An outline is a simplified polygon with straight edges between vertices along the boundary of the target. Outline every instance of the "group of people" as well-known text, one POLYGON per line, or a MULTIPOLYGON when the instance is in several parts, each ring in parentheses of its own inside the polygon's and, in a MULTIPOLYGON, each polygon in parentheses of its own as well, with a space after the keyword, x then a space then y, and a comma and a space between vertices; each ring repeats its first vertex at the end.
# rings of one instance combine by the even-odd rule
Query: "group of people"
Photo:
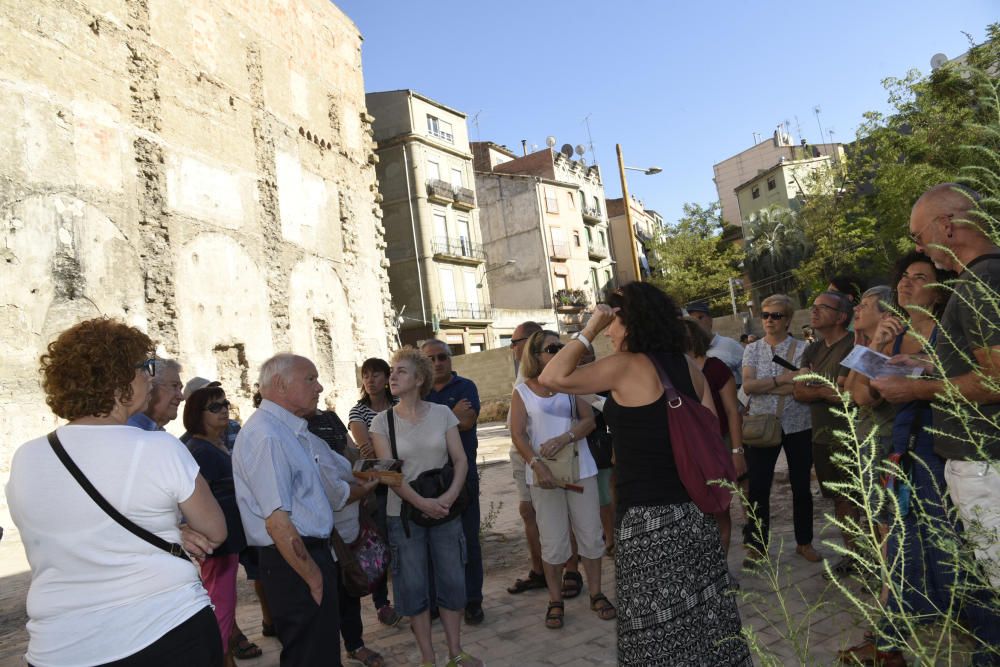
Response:
MULTIPOLYGON (((712 409, 739 482, 747 482, 749 520, 742 533, 750 569, 768 553, 770 491, 779 451, 788 462, 797 555, 810 562, 823 560, 813 545, 812 469, 844 525, 871 523, 893 564, 883 595, 887 612, 873 638, 842 653, 843 660, 904 665, 891 610, 913 611, 931 621, 959 596, 981 664, 990 664, 1000 646, 995 590, 1000 586, 1000 440, 995 422, 1000 411, 1000 327, 982 320, 990 290, 1000 293, 1000 253, 980 223, 975 192, 946 183, 926 192, 914 206, 909 227, 917 249, 900 260, 894 282, 857 293, 837 282, 814 298, 810 314, 812 344, 790 336, 793 300, 777 293, 761 301, 761 339, 738 342, 713 333, 708 307, 689 306, 686 315, 666 293, 646 283, 625 284, 597 306, 582 331, 569 341, 531 321, 516 327, 510 344, 518 371, 510 406, 511 461, 532 569, 507 591, 547 590, 543 626, 558 631, 567 623, 565 601, 587 589, 592 613, 617 625, 619 665, 752 665, 726 560, 732 524, 728 510, 706 514, 692 500, 673 452, 688 443, 672 441, 664 373, 679 397, 712 409), (923 372, 870 377, 842 364, 853 348, 861 345, 923 372), (958 572, 938 541, 942 528, 974 550, 984 586, 967 586, 976 572, 958 572), (909 494, 867 493, 886 461, 898 462, 909 494), (858 407, 859 452, 853 458, 866 483, 852 483, 845 399, 858 407), (744 419, 771 416, 778 434, 766 447, 744 433, 744 419), (602 589, 602 559, 615 558, 615 596, 602 589), (613 352, 595 360, 593 344, 598 335, 607 335, 613 352), (942 407, 943 396, 975 407, 965 415, 942 407)), ((352 546, 371 524, 388 543, 393 606, 385 578, 369 583, 379 623, 392 626, 407 616, 423 665, 437 664, 430 624, 441 618, 449 667, 483 665, 462 648, 460 627, 484 622, 476 425, 480 408, 476 385, 453 372, 450 346, 436 339, 363 364, 361 397, 345 424, 332 410, 317 409, 323 388, 312 360, 283 352, 260 366, 256 411, 240 426, 221 383, 197 377, 184 384, 179 363, 154 357, 155 344, 144 332, 113 319, 99 318, 73 325, 50 344, 40 363, 47 404, 66 424, 16 450, 6 494, 33 572, 28 602, 29 665, 217 665, 260 654, 235 621, 237 568, 242 563, 262 605, 263 633, 281 640, 281 665, 341 664, 341 636, 350 660, 379 667, 384 658, 364 644, 360 596, 350 593, 330 538, 352 546), (352 473, 356 458, 402 461, 400 485, 388 486, 352 473), (163 431, 183 403, 184 436, 179 440, 163 431), (417 492, 427 474, 442 482, 433 496, 417 492)), ((835 575, 854 572, 857 531, 844 531, 845 556, 831 568, 835 575)))

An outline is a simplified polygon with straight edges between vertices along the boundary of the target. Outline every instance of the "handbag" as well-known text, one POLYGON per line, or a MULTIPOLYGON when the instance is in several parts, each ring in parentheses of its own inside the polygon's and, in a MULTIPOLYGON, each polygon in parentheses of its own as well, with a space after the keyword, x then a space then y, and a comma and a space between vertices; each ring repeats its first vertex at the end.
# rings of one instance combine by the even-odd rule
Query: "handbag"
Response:
POLYGON ((371 519, 361 509, 360 524, 360 529, 358 537, 349 547, 366 576, 368 583, 367 593, 372 593, 386 577, 390 560, 390 553, 386 541, 378 531, 371 519))
MULTIPOLYGON (((579 480, 579 454, 576 441, 564 446, 552 457, 540 457, 545 464, 556 481, 563 484, 576 484, 579 480)), ((570 402, 571 424, 577 420, 575 397, 571 395, 567 395, 570 402)))
POLYGON ((731 488, 716 482, 736 483, 736 475, 731 455, 722 438, 717 417, 704 405, 680 394, 676 389, 664 369, 654 357, 647 355, 657 371, 667 396, 668 425, 675 464, 680 478, 688 494, 701 511, 710 514, 725 511, 730 505, 732 493, 731 488))
POLYGON ((348 595, 360 598, 370 593, 370 583, 366 574, 352 550, 347 546, 335 528, 330 534, 330 542, 337 560, 340 574, 341 584, 348 595))
MULTIPOLYGON (((406 536, 410 536, 409 525, 410 521, 422 527, 432 527, 452 521, 463 513, 469 502, 467 486, 463 484, 455 501, 450 507, 449 514, 441 518, 432 518, 415 509, 411 504, 403 499, 400 516, 406 536)), ((440 468, 424 471, 408 484, 419 495, 426 498, 436 498, 444 494, 450 488, 454 478, 454 467, 450 461, 440 468)), ((398 459, 393 408, 389 407, 387 418, 390 442, 393 459, 398 459)))
POLYGON ((188 562, 191 562, 186 552, 180 544, 169 542, 129 520, 110 504, 97 490, 64 449, 55 431, 47 435, 48 442, 58 458, 93 501, 109 516, 121 526, 136 536, 152 545, 188 562))
MULTIPOLYGON (((770 448, 780 446, 782 439, 782 427, 781 420, 787 395, 781 395, 778 401, 776 414, 745 415, 743 419, 742 432, 742 443, 747 446, 761 448, 770 448)), ((798 340, 793 338, 788 352, 787 361, 793 359, 798 340)), ((752 401, 752 397, 748 402, 747 409, 752 401)))

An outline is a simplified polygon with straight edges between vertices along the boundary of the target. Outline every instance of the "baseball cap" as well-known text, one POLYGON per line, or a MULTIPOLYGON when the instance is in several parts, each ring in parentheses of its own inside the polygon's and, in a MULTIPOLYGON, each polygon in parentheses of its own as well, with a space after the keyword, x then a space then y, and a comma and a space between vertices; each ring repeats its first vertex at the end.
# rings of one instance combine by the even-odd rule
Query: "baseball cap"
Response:
POLYGON ((687 305, 686 309, 688 313, 697 312, 706 314, 710 314, 708 303, 704 301, 699 301, 697 302, 693 302, 687 305))
POLYGON ((185 385, 182 392, 184 399, 187 400, 194 392, 207 387, 221 386, 221 383, 217 381, 212 381, 202 377, 196 376, 188 381, 185 385))

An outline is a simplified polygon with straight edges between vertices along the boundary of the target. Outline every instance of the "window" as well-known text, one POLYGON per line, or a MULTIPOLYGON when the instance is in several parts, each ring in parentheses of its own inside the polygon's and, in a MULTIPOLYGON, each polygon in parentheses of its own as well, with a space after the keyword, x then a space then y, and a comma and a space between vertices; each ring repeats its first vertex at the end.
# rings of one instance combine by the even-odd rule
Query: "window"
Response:
POLYGON ((599 215, 600 215, 601 210, 599 197, 595 196, 593 198, 593 207, 598 216, 599 215))
POLYGON ((465 256, 471 256, 471 236, 469 220, 466 218, 458 218, 458 229, 459 237, 462 253, 465 256))
POLYGON ((479 308, 478 290, 476 286, 478 282, 474 271, 464 271, 463 276, 466 302, 472 311, 476 311, 478 317, 482 314, 478 314, 479 308))
POLYGON ((572 192, 569 191, 566 193, 568 202, 568 210, 575 210, 576 206, 576 202, 574 196, 572 192))
POLYGON ((567 277, 563 275, 556 275, 554 278, 554 285, 557 291, 560 290, 568 290, 568 284, 567 277))
POLYGON ((760 197, 760 191, 759 186, 754 186, 751 191, 752 199, 756 199, 760 197))
POLYGON ((575 247, 581 247, 581 239, 580 235, 578 231, 574 231, 573 233, 574 243, 575 247))
POLYGON ((767 187, 768 191, 774 190, 776 187, 776 182, 774 177, 769 177, 767 180, 767 187))
POLYGON ((442 241, 446 241, 448 235, 447 228, 447 219, 445 214, 437 211, 433 212, 434 230, 435 237, 442 241))
POLYGON ((612 283, 612 274, 610 269, 604 270, 605 277, 605 281, 603 287, 604 289, 608 289, 612 283))
POLYGON ((451 183, 454 188, 458 189, 463 187, 463 177, 462 170, 453 168, 451 170, 451 183))
POLYGON ((454 142, 453 130, 451 123, 440 119, 431 115, 427 116, 428 133, 433 136, 440 138, 450 143, 454 142))
POLYGON ((568 250, 566 246, 566 242, 564 230, 557 227, 551 228, 552 251, 552 255, 556 257, 568 257, 568 250))
POLYGON ((428 180, 440 180, 440 167, 437 162, 428 160, 427 164, 428 180))
POLYGON ((440 287, 444 310, 447 316, 453 317, 457 316, 457 303, 455 285, 452 269, 439 267, 438 270, 440 287))
POLYGON ((558 213, 559 211, 557 198, 557 194, 554 188, 546 187, 545 189, 546 211, 550 213, 558 213))
POLYGON ((586 209, 587 206, 586 201, 586 196, 584 192, 580 191, 579 193, 580 203, 581 209, 586 209))
POLYGON ((607 246, 607 241, 605 232, 602 230, 603 231, 599 231, 600 243, 602 248, 606 248, 607 246))

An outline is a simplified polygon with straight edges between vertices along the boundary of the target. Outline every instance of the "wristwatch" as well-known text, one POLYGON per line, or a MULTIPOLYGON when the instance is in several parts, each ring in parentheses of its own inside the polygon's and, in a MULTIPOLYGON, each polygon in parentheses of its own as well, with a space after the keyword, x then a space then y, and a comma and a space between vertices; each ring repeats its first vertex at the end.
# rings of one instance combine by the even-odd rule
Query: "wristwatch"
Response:
POLYGON ((731 451, 732 454, 743 454, 744 452, 744 448, 740 447, 741 448, 733 448, 731 451))

